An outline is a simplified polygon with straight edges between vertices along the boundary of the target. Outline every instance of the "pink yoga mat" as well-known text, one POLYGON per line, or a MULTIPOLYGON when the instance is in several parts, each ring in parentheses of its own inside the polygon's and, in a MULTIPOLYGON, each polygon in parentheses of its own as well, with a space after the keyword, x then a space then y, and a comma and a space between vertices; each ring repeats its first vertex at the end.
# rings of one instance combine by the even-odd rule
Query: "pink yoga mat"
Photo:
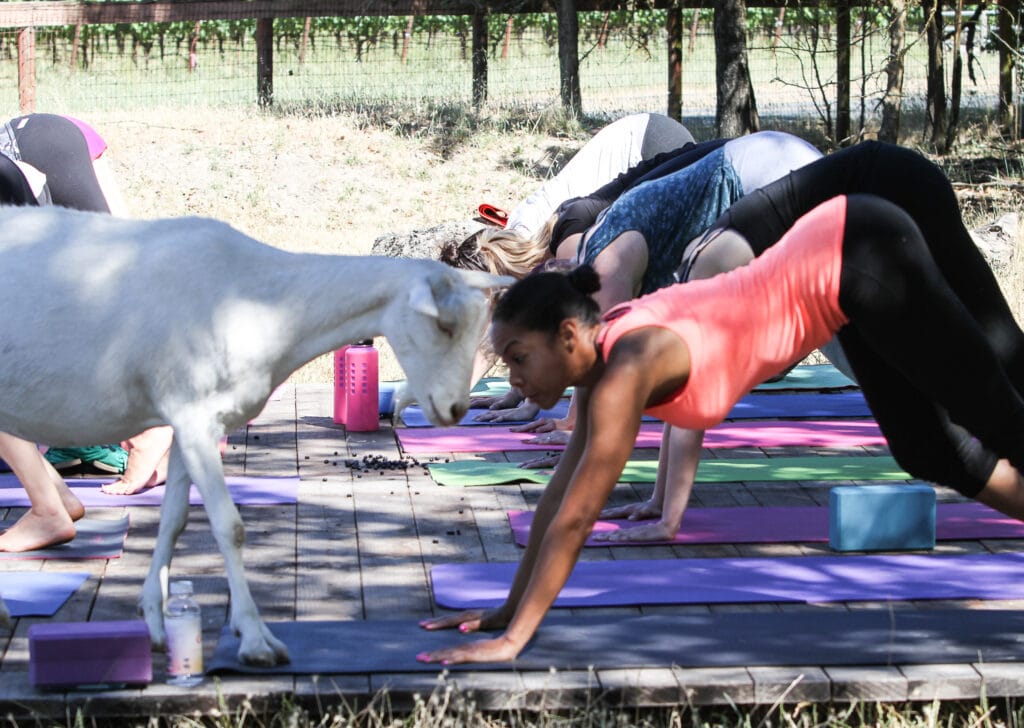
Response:
MULTIPOLYGON (((704 447, 713 448, 806 446, 845 448, 873 445, 885 445, 886 441, 873 420, 848 420, 794 421, 767 420, 723 423, 708 431, 705 436, 704 447)), ((548 444, 530 444, 526 442, 534 434, 511 432, 508 427, 488 427, 471 426, 447 428, 396 428, 402 449, 408 454, 553 450, 562 448, 548 444)), ((636 448, 656 448, 660 446, 662 427, 661 423, 643 424, 636 442, 636 448)))
MULTIPOLYGON (((682 527, 673 540, 657 542, 611 542, 588 539, 585 546, 638 546, 659 544, 828 542, 829 538, 829 509, 825 506, 803 507, 750 507, 694 508, 687 510, 682 527)), ((976 502, 938 503, 936 513, 936 540, 1004 539, 1024 538, 1024 523, 976 502)), ((526 546, 534 513, 526 511, 512 511, 508 513, 516 544, 526 546)), ((593 534, 606 533, 635 527, 651 521, 610 520, 596 522, 593 534)))

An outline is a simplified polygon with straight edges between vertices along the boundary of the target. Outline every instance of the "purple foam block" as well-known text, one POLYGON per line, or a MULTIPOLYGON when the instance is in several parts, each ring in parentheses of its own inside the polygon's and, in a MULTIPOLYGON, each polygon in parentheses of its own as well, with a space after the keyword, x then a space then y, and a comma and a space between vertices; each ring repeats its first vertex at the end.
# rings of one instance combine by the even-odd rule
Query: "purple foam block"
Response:
POLYGON ((28 632, 30 658, 29 671, 30 682, 37 688, 112 687, 148 684, 152 679, 152 658, 150 634, 144 621, 138 620, 118 621, 55 623, 41 623, 30 625, 28 632))

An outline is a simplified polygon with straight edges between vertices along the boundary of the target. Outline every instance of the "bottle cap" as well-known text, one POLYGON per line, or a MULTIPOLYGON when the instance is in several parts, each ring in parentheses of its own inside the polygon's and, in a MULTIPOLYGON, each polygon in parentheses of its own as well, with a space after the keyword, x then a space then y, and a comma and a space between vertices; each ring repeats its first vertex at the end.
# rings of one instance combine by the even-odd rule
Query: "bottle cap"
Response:
POLYGON ((180 580, 178 581, 171 582, 169 589, 171 595, 193 594, 193 585, 191 580, 180 580))
POLYGON ((366 340, 361 340, 356 343, 357 346, 363 346, 365 347, 369 346, 373 346, 373 339, 364 339, 366 340))

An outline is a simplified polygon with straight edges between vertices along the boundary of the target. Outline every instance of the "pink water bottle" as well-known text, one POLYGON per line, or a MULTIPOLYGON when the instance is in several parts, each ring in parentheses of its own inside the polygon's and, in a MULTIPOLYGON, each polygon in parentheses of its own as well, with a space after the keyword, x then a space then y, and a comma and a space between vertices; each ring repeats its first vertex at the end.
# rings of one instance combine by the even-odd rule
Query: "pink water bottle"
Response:
POLYGON ((349 347, 345 354, 346 383, 345 424, 347 430, 357 432, 376 431, 379 427, 379 407, 378 352, 373 346, 372 340, 368 340, 349 347))
POLYGON ((334 351, 334 385, 333 418, 334 424, 345 424, 346 420, 347 370, 345 364, 345 355, 350 346, 344 346, 334 351))

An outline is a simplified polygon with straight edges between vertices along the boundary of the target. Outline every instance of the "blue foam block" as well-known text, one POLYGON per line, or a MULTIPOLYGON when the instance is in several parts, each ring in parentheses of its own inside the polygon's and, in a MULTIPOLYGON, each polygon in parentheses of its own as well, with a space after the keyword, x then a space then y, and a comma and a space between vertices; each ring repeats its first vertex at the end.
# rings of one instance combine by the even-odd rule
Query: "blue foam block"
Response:
POLYGON ((935 547, 936 521, 936 496, 933 488, 923 484, 902 485, 846 486, 831 488, 829 500, 829 545, 835 551, 886 551, 931 549, 935 547))
POLYGON ((379 414, 382 416, 389 416, 394 414, 394 398, 397 388, 405 383, 403 381, 380 381, 378 387, 379 414))

